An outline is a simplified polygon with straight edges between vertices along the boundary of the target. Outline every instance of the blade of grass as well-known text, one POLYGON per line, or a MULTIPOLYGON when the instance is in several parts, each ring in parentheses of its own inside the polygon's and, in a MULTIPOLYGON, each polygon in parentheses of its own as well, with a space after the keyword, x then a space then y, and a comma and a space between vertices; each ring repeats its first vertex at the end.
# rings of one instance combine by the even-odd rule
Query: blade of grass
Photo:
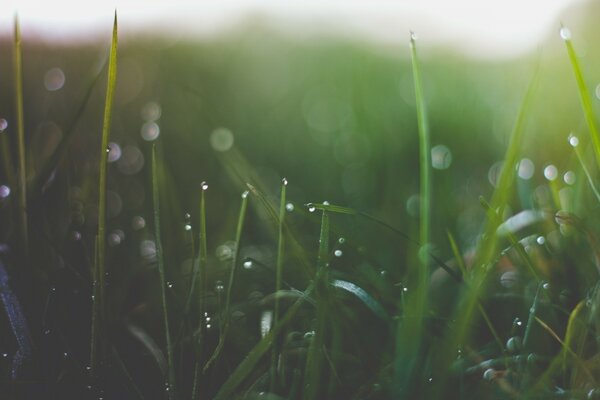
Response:
POLYGON ((164 261, 164 254, 162 245, 160 223, 160 206, 158 180, 158 171, 156 149, 156 145, 152 146, 152 187, 156 249, 156 253, 159 275, 159 281, 161 289, 161 300, 163 312, 165 335, 167 354, 167 383, 165 389, 167 393, 167 397, 171 400, 176 398, 176 388, 173 351, 169 325, 168 308, 166 293, 167 284, 166 279, 164 261))
POLYGON ((249 191, 244 191, 241 196, 242 198, 236 232, 235 243, 235 247, 228 285, 227 290, 224 310, 218 343, 213 353, 205 365, 203 370, 205 373, 217 359, 224 346, 229 327, 230 319, 230 315, 231 299, 236 276, 240 245, 246 213, 249 191))
POLYGON ((317 264, 317 274, 315 278, 316 314, 316 323, 315 332, 309 347, 306 360, 305 373, 305 389, 303 397, 304 400, 310 400, 318 398, 324 380, 323 373, 323 348, 325 345, 326 325, 329 307, 329 298, 327 291, 329 284, 329 269, 328 265, 329 247, 329 216, 327 211, 323 209, 322 214, 317 264))
POLYGON ((27 206, 27 186, 26 159, 23 104, 23 88, 22 65, 22 44, 20 27, 18 15, 15 15, 14 20, 14 75, 15 93, 16 121, 17 129, 18 171, 17 183, 18 189, 18 215, 20 231, 20 240, 23 253, 27 255, 28 249, 28 229, 27 206))
POLYGON ((197 349, 192 392, 192 400, 198 400, 200 397, 200 382, 202 371, 202 361, 204 346, 204 332, 205 326, 203 321, 205 309, 204 298, 206 291, 206 272, 207 250, 206 217, 205 195, 208 185, 206 182, 201 182, 201 188, 200 211, 200 247, 198 257, 199 280, 198 285, 200 289, 198 298, 199 302, 200 321, 197 332, 198 332, 196 341, 197 349))
MULTIPOLYGON (((283 271, 285 241, 284 234, 284 224, 286 209, 286 190, 288 182, 286 178, 282 179, 280 198, 280 203, 278 223, 278 245, 276 267, 276 274, 275 293, 279 293, 282 287, 283 271)), ((277 339, 276 341, 271 354, 270 376, 270 392, 275 393, 277 370, 277 362, 279 351, 279 344, 277 339)), ((273 322, 274 326, 278 323, 280 315, 280 305, 279 296, 275 297, 273 322)))
POLYGON ((575 77, 578 89, 580 100, 588 128, 590 134, 598 165, 600 166, 600 136, 597 128, 590 94, 585 82, 580 64, 571 40, 571 32, 566 28, 561 26, 561 36, 564 40, 575 77))
POLYGON ((94 297, 92 325, 92 331, 96 333, 93 340, 91 353, 96 355, 91 362, 92 376, 96 379, 99 368, 103 361, 108 349, 105 344, 106 336, 105 330, 107 321, 105 294, 105 265, 106 235, 105 231, 106 219, 106 194, 107 156, 107 150, 111 126, 114 91, 116 86, 117 68, 118 28, 116 10, 115 12, 108 68, 107 89, 105 103, 100 154, 98 216, 98 223, 95 272, 94 270, 94 289, 96 293, 94 297))

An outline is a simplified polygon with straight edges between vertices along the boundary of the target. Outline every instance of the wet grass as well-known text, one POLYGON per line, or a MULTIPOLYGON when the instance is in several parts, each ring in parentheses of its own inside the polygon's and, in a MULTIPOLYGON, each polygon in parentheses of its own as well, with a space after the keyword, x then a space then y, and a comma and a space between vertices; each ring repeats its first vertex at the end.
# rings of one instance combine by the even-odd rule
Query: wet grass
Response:
MULTIPOLYGON (((211 167, 223 171, 219 183, 200 182, 209 170, 192 171, 186 196, 179 194, 173 164, 180 155, 169 151, 177 137, 164 134, 136 156, 150 160, 146 185, 151 202, 144 210, 154 218, 128 229, 116 223, 109 193, 134 185, 129 173, 122 187, 112 173, 108 151, 113 121, 120 126, 123 118, 114 99, 117 83, 117 22, 115 14, 99 152, 96 146, 98 186, 80 182, 97 204, 97 224, 88 236, 54 246, 52 240, 39 234, 27 246, 27 220, 16 233, 2 231, 2 237, 50 260, 43 275, 26 278, 49 291, 42 320, 47 321, 51 296, 65 309, 81 307, 84 321, 55 315, 56 325, 32 336, 37 348, 22 361, 16 351, 10 361, 31 365, 43 358, 46 370, 19 368, 17 375, 0 380, 14 399, 31 398, 49 387, 56 398, 272 399, 367 399, 596 398, 600 390, 597 377, 600 250, 596 227, 598 195, 595 169, 589 168, 578 137, 569 138, 575 157, 555 162, 581 169, 575 186, 552 178, 531 189, 519 170, 530 149, 526 146, 539 84, 539 61, 527 71, 531 78, 518 107, 497 176, 492 177, 493 190, 472 199, 483 217, 478 235, 466 241, 444 223, 445 202, 454 192, 436 192, 436 185, 445 185, 432 154, 435 113, 427 88, 426 62, 417 57, 416 36, 409 37, 414 134, 418 150, 415 168, 392 181, 401 188, 417 175, 418 208, 411 221, 335 198, 336 202, 307 200, 293 180, 274 180, 252 164, 263 162, 233 146, 233 136, 225 129, 214 130, 209 140, 219 155, 211 167), (117 233, 127 229, 127 242, 117 233), (70 348, 57 356, 53 349, 70 348), (195 212, 182 212, 191 204, 195 212)), ((38 196, 57 195, 48 212, 65 200, 73 207, 75 194, 67 149, 55 149, 32 182, 42 179, 52 190, 33 191, 33 200, 26 199, 26 174, 17 180, 18 202, 0 204, 19 213, 38 196)), ((16 161, 19 174, 25 174, 24 98, 19 29, 15 21, 16 161)), ((563 34, 596 159, 600 159, 600 148, 593 103, 570 37, 563 34)), ((14 327, 16 319, 11 279, 2 279, 0 298, 9 313, 0 321, 14 327)), ((344 143, 334 145, 338 159, 350 158, 354 169, 369 146, 347 149, 344 143)), ((36 300, 32 294, 23 311, 36 330, 36 300)), ((9 265, 27 264, 2 249, 0 256, 9 265)), ((68 215, 62 234, 82 228, 68 215)), ((90 99, 94 83, 74 116, 78 120, 90 99)), ((321 136, 326 135, 332 121, 319 119, 321 136)), ((51 218, 38 210, 33 215, 47 227, 51 218)), ((319 113, 313 110, 306 119, 318 121, 319 113)), ((75 140, 71 127, 62 140, 75 140)), ((17 276, 15 268, 6 268, 10 276, 17 276)), ((328 170, 317 162, 319 175, 328 170)), ((19 343, 19 329, 10 330, 19 343)), ((9 370, 0 362, 0 374, 9 370)))

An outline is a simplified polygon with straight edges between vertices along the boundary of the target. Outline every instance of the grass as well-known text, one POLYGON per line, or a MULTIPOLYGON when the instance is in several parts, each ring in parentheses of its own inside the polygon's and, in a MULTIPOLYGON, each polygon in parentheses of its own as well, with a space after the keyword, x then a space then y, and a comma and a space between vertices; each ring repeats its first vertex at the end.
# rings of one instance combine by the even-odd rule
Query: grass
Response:
MULTIPOLYGON (((453 124, 441 96, 427 86, 440 75, 432 58, 419 58, 414 34, 402 71, 393 68, 379 90, 406 74, 410 90, 397 95, 388 114, 378 114, 387 102, 366 96, 355 78, 365 71, 355 69, 350 80, 316 85, 291 110, 301 109, 308 133, 301 139, 312 144, 295 165, 285 160, 304 147, 257 137, 258 133, 234 135, 223 127, 210 132, 200 151, 184 132, 195 131, 194 119, 180 121, 175 111, 189 103, 208 108, 209 85, 178 89, 160 106, 146 102, 134 125, 160 124, 161 136, 151 144, 127 138, 132 107, 119 85, 133 91, 130 60, 119 49, 120 79, 117 83, 117 20, 115 15, 106 91, 95 95, 96 78, 83 85, 86 94, 65 123, 68 129, 58 142, 66 144, 44 157, 30 173, 34 188, 41 182, 49 188, 25 192, 27 174, 19 178, 17 202, 0 201, 0 213, 25 211, 27 203, 36 205, 16 230, 0 226, 0 235, 10 249, 29 242, 30 256, 43 273, 22 277, 15 266, 24 263, 22 254, 0 250, 3 277, 0 298, 7 312, 1 316, 0 349, 11 362, 26 354, 22 369, 0 359, 0 383, 12 399, 35 398, 42 393, 58 398, 281 399, 497 398, 593 398, 597 390, 599 272, 597 171, 589 166, 578 136, 569 138, 574 154, 566 151, 563 132, 558 132, 565 157, 559 158, 531 145, 537 127, 535 111, 543 86, 540 57, 521 100, 505 146, 495 145, 503 163, 492 188, 482 189, 476 173, 490 162, 479 145, 472 153, 460 153, 468 144, 463 136, 450 143, 438 133, 453 124), (575 182, 522 177, 523 158, 535 158, 536 149, 562 172, 577 170, 575 182), (383 127, 380 116, 402 114, 388 123, 411 132, 401 137, 418 157, 394 151, 399 137, 370 137, 372 131, 383 127), (96 136, 90 161, 77 120, 91 125, 100 111, 90 106, 104 104, 100 151, 96 136), (455 150, 457 171, 437 169, 431 146, 442 140, 455 150), (28 321, 33 328, 34 351, 22 353, 10 350, 12 341, 22 346, 16 321, 28 321), (189 153, 205 162, 182 175, 179 164, 189 153), (124 161, 110 160, 106 148, 121 142, 124 161), (364 206, 370 184, 381 206, 364 206), (475 216, 482 217, 465 225, 479 234, 469 235, 462 224, 450 222, 475 216), (417 210, 402 204, 409 195, 417 195, 417 210), (403 170, 393 163, 404 156, 411 168, 403 170), (41 228, 22 240, 27 225, 41 228), (210 178, 211 191, 205 182, 198 184, 200 176, 210 178), (332 203, 313 201, 316 196, 330 198, 332 203), (25 307, 13 306, 18 297, 25 307)), ((294 115, 280 97, 261 115, 258 101, 244 101, 246 81, 228 77, 238 100, 248 107, 233 131, 258 123, 267 131, 275 119, 294 131, 294 115)), ((39 136, 26 136, 23 109, 29 96, 19 82, 27 78, 27 65, 21 65, 20 34, 15 20, 16 158, 18 174, 25 173, 25 143, 39 136)), ((600 160, 594 105, 570 37, 565 42, 583 112, 569 121, 585 121, 596 156, 600 160)), ((205 75, 207 64, 190 59, 184 69, 174 57, 166 57, 173 78, 185 77, 183 70, 192 66, 205 75)), ((234 103, 224 102, 225 111, 212 110, 208 116, 219 122, 234 103)), ((477 120, 477 109, 467 109, 463 118, 477 120)), ((5 165, 0 176, 10 182, 12 172, 5 165)), ((283 93, 294 93, 289 76, 283 93)), ((449 78, 445 67, 439 84, 449 78)), ((332 76, 345 73, 340 64, 332 76)))

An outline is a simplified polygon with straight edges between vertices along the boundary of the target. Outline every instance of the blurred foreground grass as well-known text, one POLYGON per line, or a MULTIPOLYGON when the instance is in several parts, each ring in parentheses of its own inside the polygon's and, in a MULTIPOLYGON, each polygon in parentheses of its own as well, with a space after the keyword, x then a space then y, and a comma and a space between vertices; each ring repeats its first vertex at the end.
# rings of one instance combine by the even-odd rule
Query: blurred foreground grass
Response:
MULTIPOLYGON (((597 116, 600 55, 593 47, 578 47, 579 38, 591 37, 585 22, 572 28, 576 55, 570 59, 558 33, 536 55, 495 63, 466 59, 442 49, 420 48, 412 68, 409 50, 330 40, 315 43, 293 40, 258 27, 204 43, 142 38, 119 41, 116 89, 108 148, 101 146, 108 45, 60 47, 24 39, 22 44, 25 160, 17 151, 13 74, 3 72, 0 79, 0 241, 1 297, 7 313, 0 315, 0 384, 12 398, 153 398, 356 398, 582 398, 598 396, 597 289, 598 267, 596 164, 588 130, 597 116), (425 108, 431 137, 431 226, 429 235, 420 235, 420 199, 417 105, 425 108), (16 357, 24 342, 15 328, 13 291, 20 302, 35 347, 15 371, 16 357), (100 156, 107 159, 105 252, 98 241, 100 156), (21 159, 26 163, 28 241, 21 240, 17 178, 21 159), (92 302, 102 308, 102 322, 94 328, 97 361, 90 360, 92 302), (583 80, 578 90, 570 61, 579 59, 583 80), (421 70, 421 96, 415 98, 414 66, 421 70), (583 113, 579 98, 584 86, 591 104, 583 113), (104 278, 93 277, 94 265, 105 264, 104 278), (103 280, 104 290, 93 292, 93 280, 103 280)), ((13 41, 0 43, 0 68, 12 72, 13 41)))

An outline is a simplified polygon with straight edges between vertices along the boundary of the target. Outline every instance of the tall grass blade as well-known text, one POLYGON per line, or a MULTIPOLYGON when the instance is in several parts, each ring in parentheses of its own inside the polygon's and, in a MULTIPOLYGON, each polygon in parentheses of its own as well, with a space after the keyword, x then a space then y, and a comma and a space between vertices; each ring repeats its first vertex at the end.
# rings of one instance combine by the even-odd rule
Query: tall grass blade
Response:
POLYGON ((213 353, 203 368, 205 373, 218 358, 224 346, 230 323, 230 315, 231 301, 239 259, 239 251, 247 207, 249 191, 245 191, 242 195, 242 199, 236 231, 235 243, 235 247, 226 295, 225 304, 222 320, 218 344, 213 353))
MULTIPOLYGON (((278 245, 276 267, 276 272, 275 293, 279 293, 282 288, 284 253, 285 244, 284 235, 284 224, 286 209, 286 190, 288 182, 286 178, 283 178, 281 186, 278 225, 278 245)), ((279 344, 277 339, 271 354, 270 377, 270 392, 275 393, 277 370, 277 363, 279 351, 279 344)), ((273 322, 274 320, 274 325, 278 323, 280 315, 280 301, 278 296, 275 296, 273 322)))
POLYGON ((164 256, 161 237, 160 220, 159 182, 156 149, 156 145, 152 146, 152 190, 154 217, 154 222, 156 246, 156 253, 159 275, 159 281, 161 289, 161 300, 163 312, 165 335, 167 354, 167 386, 166 384, 167 397, 171 400, 176 398, 175 366, 173 354, 173 349, 170 332, 166 291, 167 284, 165 275, 164 256))
POLYGON ((594 182, 591 174, 585 163, 582 153, 579 146, 579 140, 575 135, 570 135, 568 139, 570 144, 573 148, 576 155, 578 161, 585 175, 589 185, 596 199, 600 202, 600 193, 597 188, 594 182))
POLYGON ((108 68, 108 75, 100 152, 98 218, 98 226, 96 246, 96 259, 94 275, 94 291, 92 327, 92 331, 96 333, 92 342, 92 355, 97 355, 91 360, 92 375, 95 377, 108 349, 105 344, 107 316, 105 293, 105 266, 106 236, 105 230, 106 222, 106 192, 107 160, 108 156, 107 150, 110 134, 114 93, 116 84, 117 69, 118 28, 116 11, 115 13, 108 68))
POLYGON ((318 398, 324 382, 323 371, 323 362, 324 364, 323 352, 327 327, 328 312, 331 306, 329 303, 330 299, 328 295, 329 277, 328 257, 329 253, 329 216, 327 211, 323 210, 322 215, 317 264, 317 273, 315 278, 316 314, 316 321, 315 333, 310 344, 306 360, 304 400, 310 400, 318 398))
POLYGON ((585 82, 580 64, 571 40, 570 33, 567 28, 561 26, 561 35, 565 43, 577 84, 579 95, 585 118, 592 141, 597 163, 600 167, 600 135, 596 123, 590 94, 585 82))
POLYGON ((21 34, 19 20, 17 15, 15 15, 14 22, 14 72, 15 98, 17 133, 18 163, 18 175, 17 179, 18 193, 18 215, 20 231, 20 244, 25 255, 28 251, 28 229, 27 206, 27 184, 26 161, 25 136, 24 125, 23 96, 22 57, 21 34))

